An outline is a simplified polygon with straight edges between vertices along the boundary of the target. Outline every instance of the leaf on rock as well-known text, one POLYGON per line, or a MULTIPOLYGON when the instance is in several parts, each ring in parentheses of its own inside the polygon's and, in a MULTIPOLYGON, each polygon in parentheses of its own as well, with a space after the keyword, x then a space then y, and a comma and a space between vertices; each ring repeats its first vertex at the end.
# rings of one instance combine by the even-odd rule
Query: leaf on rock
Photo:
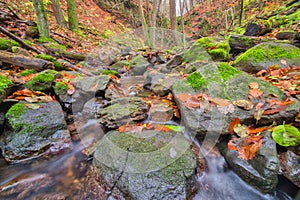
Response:
POLYGON ((276 143, 282 146, 295 146, 299 144, 300 142, 300 134, 299 130, 295 127, 290 125, 279 125, 274 128, 272 132, 272 137, 276 143))
POLYGON ((233 136, 234 132, 234 126, 238 124, 240 124, 240 119, 235 117, 230 123, 229 127, 229 131, 233 136))
POLYGON ((248 97, 249 99, 256 98, 261 97, 259 96, 263 95, 263 93, 260 89, 256 88, 253 88, 249 90, 248 95, 249 93, 248 97))
POLYGON ((218 105, 222 107, 228 106, 232 103, 228 100, 219 98, 213 98, 209 101, 216 104, 217 105, 218 105))
POLYGON ((259 86, 258 82, 252 82, 248 84, 249 88, 252 89, 258 89, 259 87, 259 86))
POLYGON ((225 114, 225 115, 229 113, 233 113, 234 111, 234 106, 231 104, 228 105, 230 106, 221 106, 217 105, 218 110, 223 114, 225 114))
POLYGON ((144 126, 139 124, 134 124, 136 125, 124 125, 119 127, 118 130, 121 133, 127 132, 136 133, 141 133, 144 128, 144 126))
POLYGON ((191 95, 187 93, 180 93, 182 94, 178 94, 178 96, 177 96, 180 101, 184 103, 184 102, 188 101, 186 100, 188 99, 193 95, 191 95))
POLYGON ((38 104, 31 103, 29 104, 25 104, 26 107, 32 109, 34 109, 35 110, 40 108, 40 105, 38 104))
POLYGON ((235 124, 237 125, 234 125, 233 130, 239 137, 244 138, 248 136, 248 131, 247 133, 248 127, 245 125, 239 124, 235 124))
POLYGON ((68 88, 69 88, 67 92, 70 96, 71 95, 75 92, 75 88, 74 87, 71 83, 67 83, 68 88))
POLYGON ((238 157, 243 159, 246 160, 250 160, 254 158, 257 152, 262 144, 263 141, 262 140, 263 136, 249 136, 243 140, 242 141, 241 147, 238 150, 238 157))
POLYGON ((245 110, 252 110, 252 109, 254 106, 254 104, 250 101, 242 99, 243 100, 238 100, 233 102, 233 104, 245 110))
POLYGON ((280 59, 281 64, 286 65, 287 65, 287 61, 282 59, 281 61, 280 59))
POLYGON ((184 105, 190 109, 196 108, 200 108, 200 102, 196 97, 192 96, 189 98, 188 98, 184 104, 184 105))
POLYGON ((258 127, 260 128, 252 127, 248 127, 247 132, 249 135, 253 135, 256 134, 261 133, 271 128, 268 126, 264 127, 258 127))

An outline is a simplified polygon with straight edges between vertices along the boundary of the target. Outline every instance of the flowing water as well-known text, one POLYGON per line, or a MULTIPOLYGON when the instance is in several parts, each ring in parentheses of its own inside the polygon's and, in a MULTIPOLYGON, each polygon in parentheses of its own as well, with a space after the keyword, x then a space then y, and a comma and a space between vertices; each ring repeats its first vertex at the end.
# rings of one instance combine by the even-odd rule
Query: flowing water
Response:
MULTIPOLYGON (((0 199, 87 199, 104 199, 107 188, 101 185, 101 180, 94 174, 90 174, 89 171, 91 165, 90 158, 81 152, 87 145, 86 143, 88 139, 94 139, 95 133, 90 130, 89 134, 79 142, 74 143, 72 151, 59 156, 44 158, 40 158, 30 162, 7 165, 4 161, 0 159, 0 199)), ((299 199, 299 195, 297 196, 297 188, 291 186, 288 189, 284 188, 288 182, 284 180, 278 185, 284 185, 277 190, 275 196, 262 194, 248 185, 242 180, 230 169, 226 166, 226 162, 222 156, 214 156, 206 151, 201 146, 197 140, 192 141, 200 150, 199 154, 206 155, 205 159, 208 167, 208 171, 202 173, 198 177, 199 190, 192 200, 264 200, 299 199), (286 192, 282 192, 281 189, 286 192)), ((125 93, 130 93, 129 88, 133 85, 140 84, 142 79, 132 78, 124 81, 122 85, 126 88, 125 93)), ((97 122, 90 120, 85 123, 91 127, 97 122)), ((177 124, 171 120, 170 124, 177 124)))

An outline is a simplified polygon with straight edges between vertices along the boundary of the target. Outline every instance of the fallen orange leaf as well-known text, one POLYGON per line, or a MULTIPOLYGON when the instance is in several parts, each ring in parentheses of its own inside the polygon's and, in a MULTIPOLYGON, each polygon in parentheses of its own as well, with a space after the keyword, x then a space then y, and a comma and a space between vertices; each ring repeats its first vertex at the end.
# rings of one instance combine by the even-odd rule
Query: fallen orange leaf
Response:
POLYGON ((234 132, 234 126, 238 124, 240 124, 240 119, 235 117, 230 123, 229 127, 229 131, 233 136, 234 132))
POLYGON ((259 86, 258 82, 252 82, 248 84, 249 88, 252 89, 258 89, 259 87, 259 86))

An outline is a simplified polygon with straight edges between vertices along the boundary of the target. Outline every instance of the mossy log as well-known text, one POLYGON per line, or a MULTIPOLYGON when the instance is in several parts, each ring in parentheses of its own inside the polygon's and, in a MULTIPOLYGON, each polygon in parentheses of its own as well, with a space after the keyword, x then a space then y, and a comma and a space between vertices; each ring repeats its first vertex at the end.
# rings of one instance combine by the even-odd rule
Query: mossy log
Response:
POLYGON ((46 61, 45 60, 31 57, 25 56, 18 54, 12 53, 5 51, 0 50, 0 61, 14 65, 15 65, 26 68, 27 69, 33 69, 37 71, 41 71, 47 69, 54 69, 53 64, 52 62, 46 61))
POLYGON ((77 53, 73 53, 66 51, 62 49, 57 48, 45 47, 47 50, 47 54, 48 54, 54 57, 59 58, 67 58, 73 60, 80 61, 84 61, 86 57, 86 55, 77 53))

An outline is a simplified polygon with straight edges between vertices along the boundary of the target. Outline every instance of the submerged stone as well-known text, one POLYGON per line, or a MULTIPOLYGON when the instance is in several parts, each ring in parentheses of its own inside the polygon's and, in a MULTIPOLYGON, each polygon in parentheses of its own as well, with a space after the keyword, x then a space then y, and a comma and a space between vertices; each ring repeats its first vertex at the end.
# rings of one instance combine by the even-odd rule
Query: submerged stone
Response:
POLYGON ((93 164, 98 168, 98 172, 103 179, 111 185, 115 184, 118 189, 122 191, 124 195, 131 199, 175 199, 179 200, 184 199, 189 199, 196 190, 197 184, 195 177, 196 159, 190 149, 190 145, 181 133, 167 132, 161 132, 153 130, 151 131, 144 131, 140 134, 126 133, 120 133, 116 131, 108 132, 101 141, 97 147, 94 156, 94 160, 93 164))

